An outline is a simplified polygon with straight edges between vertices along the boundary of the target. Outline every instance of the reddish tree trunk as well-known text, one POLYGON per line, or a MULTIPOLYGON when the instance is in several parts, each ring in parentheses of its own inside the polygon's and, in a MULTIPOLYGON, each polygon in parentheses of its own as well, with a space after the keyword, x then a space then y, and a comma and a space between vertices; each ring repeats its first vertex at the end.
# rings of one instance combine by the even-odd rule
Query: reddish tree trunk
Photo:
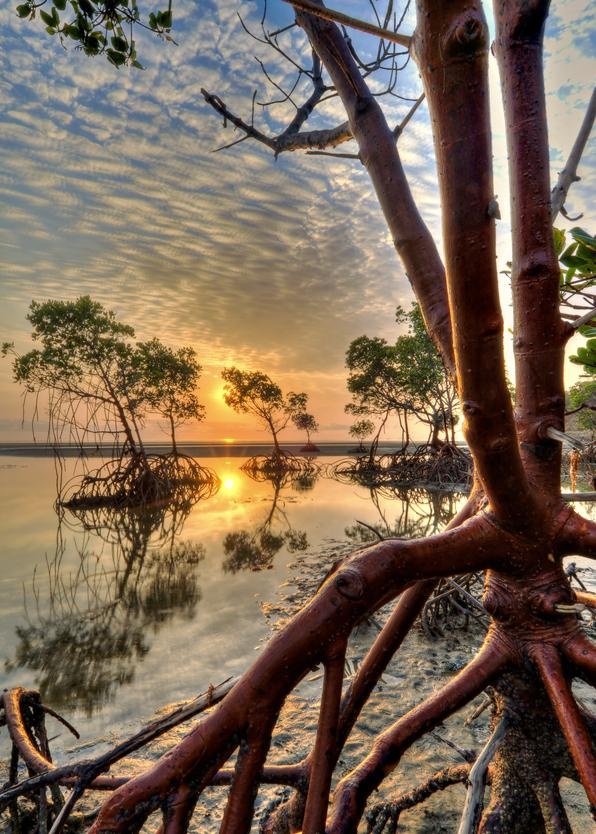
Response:
POLYGON ((92 834, 136 833, 152 811, 162 810, 165 834, 182 834, 203 787, 216 782, 231 782, 222 832, 240 834, 250 831, 256 788, 264 780, 293 785, 298 792, 285 817, 305 834, 354 834, 370 795, 396 766, 409 745, 493 682, 500 697, 514 704, 522 732, 535 715, 519 683, 502 696, 509 674, 537 688, 566 763, 559 773, 552 762, 544 776, 526 772, 506 744, 498 754, 492 799, 481 824, 485 834, 504 834, 511 809, 506 787, 516 783, 525 804, 520 817, 531 830, 568 831, 556 782, 562 773, 579 778, 596 809, 596 765, 593 723, 576 703, 569 683, 575 675, 596 682, 596 651, 573 611, 574 594, 562 566, 563 557, 574 552, 596 559, 596 527, 562 503, 560 495, 560 449, 546 432, 563 424, 563 351, 568 332, 558 313, 558 269, 553 249, 549 202, 548 153, 541 60, 543 28, 548 4, 539 0, 499 0, 495 5, 498 56, 506 111, 511 173, 516 369, 516 412, 512 408, 505 378, 502 343, 503 327, 497 288, 487 69, 488 32, 478 0, 418 1, 414 51, 424 83, 432 121, 443 216, 445 268, 413 202, 395 145, 395 138, 360 73, 344 37, 336 25, 299 11, 297 18, 334 83, 429 328, 457 382, 465 420, 464 431, 476 466, 476 488, 466 507, 446 531, 422 541, 387 540, 357 552, 332 571, 314 598, 268 646, 216 709, 151 769, 121 787, 107 800, 91 830, 92 834), (387 728, 375 741, 368 756, 340 781, 330 799, 332 772, 351 728, 392 654, 396 651, 439 576, 486 570, 484 604, 492 619, 485 641, 475 658, 445 686, 387 728), (314 749, 304 763, 276 768, 265 765, 271 733, 285 698, 313 666, 323 663, 325 676, 314 749), (396 608, 349 688, 341 695, 345 644, 355 623, 402 592, 396 608), (240 752, 233 776, 221 769, 236 749, 240 752))

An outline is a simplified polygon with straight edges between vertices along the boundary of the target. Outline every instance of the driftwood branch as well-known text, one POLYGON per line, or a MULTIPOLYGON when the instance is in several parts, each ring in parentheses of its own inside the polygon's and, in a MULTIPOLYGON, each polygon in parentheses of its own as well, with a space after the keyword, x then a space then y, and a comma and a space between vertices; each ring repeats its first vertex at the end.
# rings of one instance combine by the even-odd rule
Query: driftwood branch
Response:
POLYGON ((460 764, 455 766, 447 767, 437 772, 427 781, 389 803, 381 803, 371 808, 368 817, 370 834, 380 834, 385 830, 387 823, 395 825, 399 820, 400 813, 405 810, 410 809, 423 802, 435 793, 444 790, 452 785, 465 782, 470 771, 470 764, 460 764))
MULTIPOLYGON (((95 777, 109 769, 113 764, 157 738, 176 726, 203 712, 220 701, 231 689, 238 679, 231 678, 214 687, 210 687, 207 691, 186 704, 147 725, 137 733, 96 759, 57 768, 47 761, 47 769, 37 775, 32 776, 0 792, 0 809, 14 798, 31 792, 38 788, 58 783, 67 784, 77 784, 79 780, 85 780, 86 787, 95 777)), ((104 788, 113 789, 121 780, 113 776, 104 788)), ((93 787, 102 788, 102 784, 93 787)))
POLYGON ((488 766, 501 742, 506 731, 506 719, 503 715, 470 771, 468 779, 468 789, 460 823, 458 834, 476 834, 481 816, 483 805, 484 793, 487 777, 488 766))
POLYGON ((590 135, 596 115, 596 88, 592 93, 588 108, 564 169, 560 172, 557 182, 551 193, 551 217, 553 222, 563 209, 568 192, 572 184, 580 179, 577 174, 577 169, 586 144, 590 135))

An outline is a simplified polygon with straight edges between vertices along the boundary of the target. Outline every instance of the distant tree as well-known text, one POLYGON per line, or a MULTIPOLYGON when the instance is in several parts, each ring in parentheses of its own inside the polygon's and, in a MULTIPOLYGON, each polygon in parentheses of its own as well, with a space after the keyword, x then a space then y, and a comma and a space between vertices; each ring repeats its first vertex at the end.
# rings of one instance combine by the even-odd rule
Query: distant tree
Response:
POLYGON ((305 449, 311 449, 315 450, 318 448, 311 442, 311 434, 316 433, 319 428, 319 424, 313 415, 304 411, 302 411, 292 415, 292 421, 297 428, 302 431, 305 431, 307 436, 307 443, 305 449))
POLYGON ((167 419, 174 453, 178 453, 175 432, 180 425, 190 420, 203 421, 206 409, 199 402, 197 395, 198 383, 202 368, 192 347, 183 347, 175 350, 164 345, 155 338, 148 342, 137 344, 134 358, 142 385, 142 394, 152 411, 167 419))
POLYGON ((118 321, 113 313, 86 295, 74 301, 32 301, 27 319, 32 326, 32 339, 41 346, 22 355, 16 355, 11 344, 3 344, 3 354, 13 353, 13 379, 24 386, 26 393, 39 397, 44 392, 48 394, 50 426, 55 439, 63 439, 66 430, 71 438, 103 437, 108 433, 117 439, 123 435, 132 454, 143 449, 140 426, 148 403, 139 397, 139 373, 134 361, 133 328, 118 321))
POLYGON ((287 426, 290 421, 305 413, 308 398, 306 394, 290 392, 284 395, 280 387, 261 371, 243 371, 235 367, 222 370, 222 377, 225 383, 224 397, 226 404, 238 412, 250 414, 271 432, 275 456, 282 456, 282 451, 277 437, 287 426))
POLYGON ((349 429, 350 436, 359 441, 360 449, 363 449, 364 439, 368 436, 373 433, 375 427, 373 422, 368 419, 360 419, 353 424, 349 429))
POLYGON ((134 343, 134 328, 118 321, 115 314, 87 296, 83 296, 74 301, 32 301, 27 319, 33 327, 32 336, 42 347, 17 356, 11 344, 3 344, 3 354, 14 354, 13 373, 15 381, 24 385, 26 392, 37 397, 44 392, 48 394, 50 423, 55 438, 63 439, 65 431, 81 442, 89 437, 100 438, 110 435, 117 439, 123 436, 129 451, 134 454, 143 452, 142 426, 149 413, 159 414, 168 420, 173 446, 176 451, 175 427, 190 419, 203 420, 204 408, 197 400, 196 389, 201 370, 194 350, 187 346, 174 351, 156 339, 143 343, 134 343))
POLYGON ((426 331, 419 307, 416 303, 408 313, 398 306, 396 317, 397 323, 406 323, 409 330, 392 345, 382 338, 362 336, 351 342, 346 355, 346 363, 349 370, 348 387, 355 401, 347 408, 351 413, 385 415, 391 411, 404 418, 403 431, 408 435, 408 417, 413 416, 429 427, 429 443, 435 448, 442 446, 441 432, 447 440, 453 441, 453 427, 457 419, 454 413, 457 401, 456 390, 444 367, 442 359, 426 331))
POLYGON ((596 431, 596 378, 593 377, 589 379, 579 381, 571 387, 568 393, 568 409, 567 414, 577 413, 576 419, 578 427, 591 432, 593 438, 596 431))
POLYGON ((87 296, 83 296, 74 301, 32 301, 27 319, 32 325, 32 337, 40 347, 18 356, 11 343, 3 344, 3 355, 13 354, 13 376, 35 400, 35 414, 40 396, 47 396, 51 439, 55 442, 73 441, 82 444, 91 438, 96 444, 108 437, 115 441, 117 456, 103 469, 86 476, 69 499, 78 506, 96 506, 104 502, 117 504, 140 503, 170 497, 175 484, 212 482, 212 473, 177 453, 174 428, 190 418, 202 419, 205 411, 196 398, 196 386, 201 370, 193 348, 184 347, 174 351, 154 339, 145 343, 134 343, 134 328, 118 321, 115 314, 87 296), (147 456, 141 433, 145 420, 152 412, 168 419, 174 456, 147 456), (133 460, 125 463, 123 458, 129 453, 133 460))

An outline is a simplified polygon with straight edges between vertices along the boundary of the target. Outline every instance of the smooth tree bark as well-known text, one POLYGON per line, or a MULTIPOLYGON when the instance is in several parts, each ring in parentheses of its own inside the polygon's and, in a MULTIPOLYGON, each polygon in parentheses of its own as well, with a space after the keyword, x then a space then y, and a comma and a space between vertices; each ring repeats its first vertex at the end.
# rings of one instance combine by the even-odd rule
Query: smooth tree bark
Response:
MULTIPOLYGON (((487 69, 490 43, 482 6, 478 0, 417 1, 417 27, 410 44, 421 74, 431 116, 443 216, 444 264, 411 196, 392 130, 360 73, 345 36, 334 22, 298 9, 295 14, 346 108, 348 133, 355 138, 427 324, 457 382, 465 420, 464 432, 475 463, 476 481, 467 504, 445 531, 425 539, 381 541, 358 551, 334 567, 314 597, 270 643, 220 703, 180 743, 144 773, 123 783, 104 803, 90 834, 136 834, 153 811, 163 814, 162 834, 185 833, 201 791, 210 784, 230 785, 221 833, 249 834, 259 784, 276 783, 294 787, 293 797, 264 823, 266 833, 355 834, 369 799, 411 744, 492 684, 497 695, 497 722, 513 705, 517 726, 505 734, 529 737, 539 723, 524 690, 534 692, 549 720, 541 725, 545 734, 553 730, 565 761, 541 774, 516 760, 512 741, 497 750, 491 800, 479 823, 484 834, 519 834, 527 830, 568 831, 557 785, 562 774, 582 783, 593 811, 596 807, 595 723, 575 700, 570 684, 574 677, 596 684, 596 651, 575 611, 577 599, 561 564, 569 553, 596 558, 596 525, 562 502, 560 485, 561 449, 548 430, 564 428, 563 357, 571 328, 560 319, 558 300, 559 271, 552 241, 548 146, 542 68, 542 37, 549 4, 540 0, 495 0, 496 41, 509 143, 513 239, 512 280, 515 310, 516 402, 514 411, 505 379, 502 317, 498 299, 487 69), (492 620, 483 644, 472 661, 444 686, 384 730, 372 745, 369 754, 331 789, 334 770, 345 743, 372 690, 441 577, 486 570, 484 605, 492 620), (295 685, 319 663, 325 674, 313 750, 303 762, 271 766, 266 759, 277 716, 295 685), (346 642, 359 619, 399 596, 393 612, 350 685, 342 687, 346 642), (521 806, 513 816, 506 788, 514 781, 521 806), (233 771, 225 764, 238 752, 233 771)), ((596 608, 596 597, 583 592, 582 601, 596 608)))

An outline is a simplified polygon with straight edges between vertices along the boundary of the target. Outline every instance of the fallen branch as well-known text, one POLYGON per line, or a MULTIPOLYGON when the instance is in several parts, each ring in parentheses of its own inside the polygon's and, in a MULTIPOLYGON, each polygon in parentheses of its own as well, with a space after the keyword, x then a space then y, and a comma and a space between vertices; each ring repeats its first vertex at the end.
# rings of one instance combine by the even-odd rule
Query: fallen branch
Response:
POLYGON ((506 720, 504 715, 497 725, 492 734, 480 753, 469 773, 468 782, 468 789, 459 827, 458 834, 476 834, 482 813, 484 797, 484 791, 487 779, 488 766, 500 744, 506 731, 506 720))

